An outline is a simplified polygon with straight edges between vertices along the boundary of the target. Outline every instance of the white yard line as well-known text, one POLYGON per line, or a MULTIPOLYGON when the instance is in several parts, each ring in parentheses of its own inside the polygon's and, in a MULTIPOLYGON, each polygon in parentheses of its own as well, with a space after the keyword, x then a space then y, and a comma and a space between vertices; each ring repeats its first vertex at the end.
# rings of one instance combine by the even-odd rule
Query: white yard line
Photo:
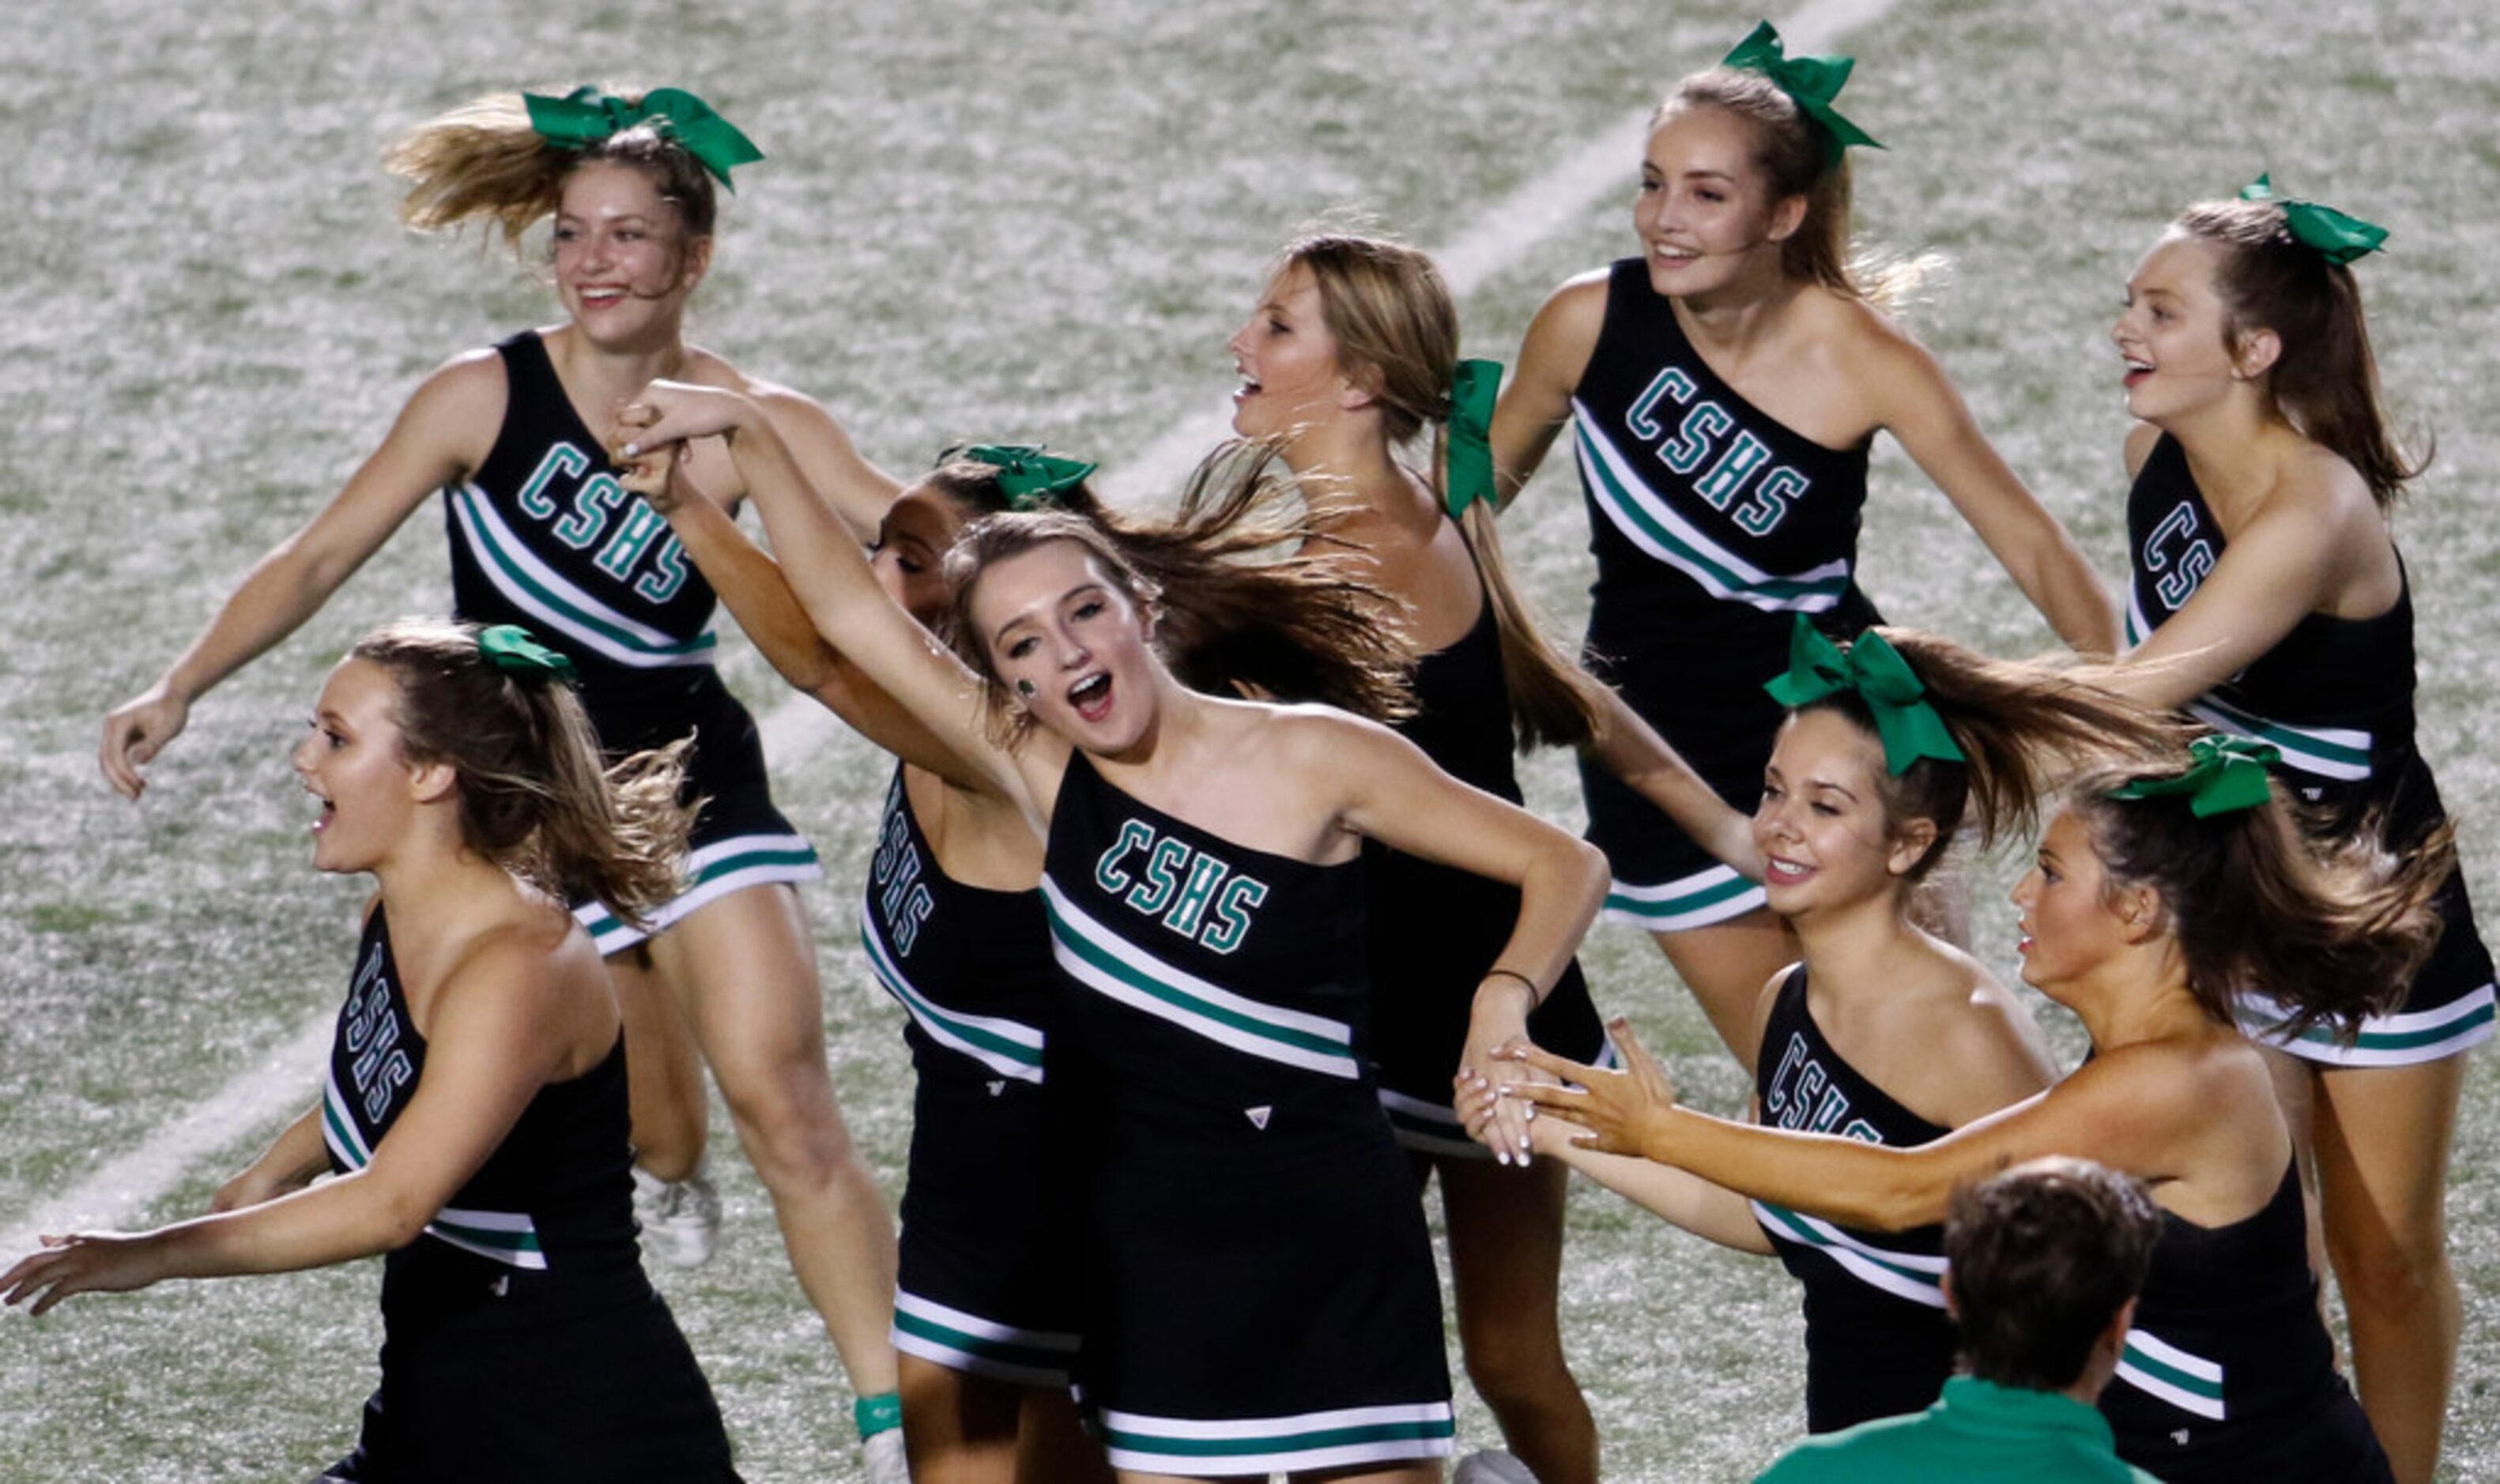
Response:
POLYGON ((320 1096, 323 1064, 331 1043, 337 1012, 331 1008, 305 1025, 179 1119, 156 1129, 140 1146, 114 1158, 71 1190, 28 1212, 19 1228, 0 1235, 0 1254, 21 1255, 35 1247, 39 1235, 126 1226, 155 1204, 202 1161, 222 1151, 247 1135, 312 1107, 320 1096))
MULTIPOLYGON (((0 1235, 0 1255, 31 1247, 36 1233, 124 1224, 159 1201, 199 1160, 290 1111, 310 1105, 319 1084, 320 1060, 328 1045, 336 1011, 325 1010, 259 1063, 237 1076, 176 1123, 159 1129, 141 1146, 30 1214, 20 1230, 0 1235)), ((1618 120, 1555 166, 1476 215, 1480 224, 1434 253, 1455 294, 1463 299, 1511 266, 1602 194, 1631 179, 1648 110, 1618 120)), ((1230 428, 1230 414, 1220 408, 1179 422, 1104 479, 1104 493, 1117 502, 1173 485, 1230 428)), ((829 711, 810 698, 792 696, 759 721, 765 750, 777 768, 793 767, 825 743, 839 728, 829 711)), ((1791 51, 1815 51, 1894 8, 1898 0, 1809 0, 1779 26, 1791 51)))

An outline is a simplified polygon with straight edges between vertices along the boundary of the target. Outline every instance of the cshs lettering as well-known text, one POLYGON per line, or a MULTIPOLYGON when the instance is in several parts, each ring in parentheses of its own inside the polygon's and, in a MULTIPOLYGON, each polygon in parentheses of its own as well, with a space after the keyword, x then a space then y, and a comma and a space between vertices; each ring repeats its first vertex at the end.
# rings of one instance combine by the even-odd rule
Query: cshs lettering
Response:
POLYGON ((551 445, 516 497, 517 506, 525 515, 548 525, 553 536, 573 550, 597 548, 593 565, 653 605, 666 604, 684 584, 690 570, 680 544, 664 519, 579 448, 566 441, 551 445))
POLYGON ((1264 882, 1234 871, 1227 862, 1159 833, 1146 823, 1134 818, 1124 822, 1114 842, 1097 861, 1095 884, 1140 913, 1158 919, 1166 929, 1227 955, 1237 948, 1252 926, 1251 913, 1265 901, 1268 888, 1264 882))
POLYGON ((414 1068, 407 1049, 400 1044, 404 1031, 400 1017, 393 1011, 391 987, 382 972, 383 950, 378 942, 359 968, 349 993, 345 1041, 351 1059, 350 1080, 368 1125, 380 1126, 386 1119, 398 1092, 412 1079, 414 1068))
POLYGON ((1694 493, 1751 536, 1766 536, 1782 522, 1793 506, 1810 490, 1810 478, 1790 465, 1774 464, 1772 449, 1716 399, 1696 398, 1700 388, 1682 367, 1664 367, 1629 407, 1625 417, 1626 429, 1644 444, 1655 445, 1656 456, 1673 473, 1690 480, 1694 493), (1684 409, 1679 419, 1668 408, 1684 409))

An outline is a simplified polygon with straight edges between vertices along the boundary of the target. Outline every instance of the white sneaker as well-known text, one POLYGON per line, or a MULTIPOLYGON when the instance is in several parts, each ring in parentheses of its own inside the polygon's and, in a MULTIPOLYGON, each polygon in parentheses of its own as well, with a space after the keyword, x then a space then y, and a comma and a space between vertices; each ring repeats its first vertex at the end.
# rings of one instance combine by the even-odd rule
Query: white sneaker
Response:
POLYGON ((644 1250, 673 1267, 687 1269, 703 1266, 710 1257, 717 1242, 720 1221, 720 1203, 714 1188, 699 1170, 683 1180, 672 1182, 659 1179, 638 1166, 632 1169, 634 1186, 633 1206, 644 1250))
POLYGON ((1533 1475, 1517 1458, 1504 1451, 1485 1450, 1470 1454, 1459 1461, 1451 1476, 1451 1484, 1538 1484, 1533 1475))
POLYGON ((868 1484, 910 1484, 902 1429, 894 1428, 879 1433, 864 1441, 863 1450, 868 1484))

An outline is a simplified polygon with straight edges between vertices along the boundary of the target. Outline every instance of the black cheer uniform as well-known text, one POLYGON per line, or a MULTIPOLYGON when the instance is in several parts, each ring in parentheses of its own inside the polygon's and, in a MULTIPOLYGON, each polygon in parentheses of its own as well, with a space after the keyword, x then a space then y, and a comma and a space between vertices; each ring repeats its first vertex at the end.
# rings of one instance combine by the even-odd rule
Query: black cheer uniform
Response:
MULTIPOLYGON (((687 1344, 641 1268, 631 1211, 625 1063, 622 1039, 592 1072, 540 1088, 499 1146, 411 1244, 388 1253, 383 1263, 381 1383, 367 1403, 358 1449, 325 1477, 356 1484, 536 1484, 556 1478, 675 1484, 736 1480, 720 1415, 687 1344)), ((380 907, 369 917, 333 1049, 323 1100, 323 1132, 334 1171, 346 1173, 367 1166, 421 1081, 427 1053, 401 989, 380 907)))
POLYGON ((945 875, 912 810, 898 765, 866 891, 861 933, 872 972, 911 1016, 905 1035, 917 1074, 892 1338, 898 1349, 951 1369, 1018 1384, 1066 1387, 1078 1340, 1070 1132, 1043 1092, 1046 1027, 1066 990, 1053 955, 1038 890, 998 891, 962 884, 945 875))
POLYGON ((498 345, 509 387, 505 418, 491 451, 469 481, 444 489, 456 617, 484 624, 518 623, 576 662, 578 692, 606 752, 612 758, 695 736, 686 797, 706 800, 693 824, 683 894, 651 913, 647 929, 624 923, 597 902, 576 903, 576 911, 604 955, 621 951, 719 897, 752 885, 821 877, 816 853, 772 804, 755 722, 722 683, 713 665, 715 596, 661 515, 625 488, 609 468, 604 444, 580 421, 536 331, 525 331, 498 345))
MULTIPOLYGON (((1365 841, 1367 937, 1373 1054, 1382 1103, 1406 1148, 1433 1156, 1491 1159, 1493 1151, 1469 1138, 1451 1100, 1475 991, 1517 924, 1521 896, 1516 888, 1365 841)), ((1397 727, 1453 777, 1517 805, 1524 801, 1513 770, 1514 741, 1496 615, 1487 598, 1471 631, 1457 643, 1421 658, 1411 679, 1416 710, 1397 727)), ((1611 1066, 1614 1055, 1575 958, 1528 1020, 1530 1039, 1538 1045, 1581 1063, 1611 1066)))
POLYGON ((1405 1158, 1383 1116, 1364 1060, 1363 870, 1359 862, 1323 867, 1227 841, 1120 793, 1078 752, 1070 757, 1054 809, 1042 887, 1055 952, 1072 989, 1050 1046, 1051 1075, 1078 1098, 1091 1165, 1079 1390, 1117 1468, 1193 1475, 1265 1474, 1447 1456, 1454 1427, 1432 1255, 1405 1158))
MULTIPOLYGON (((1876 1418, 1923 1410, 1935 1402, 1955 1365, 1957 1341, 1939 1282, 1946 1266, 1941 1223, 1893 1234, 1853 1229, 1755 1200, 1754 1213, 1784 1264, 1804 1287, 1808 1427, 1819 1434, 1876 1418)), ((1836 1135, 1897 1148, 1928 1143, 1952 1132, 1905 1108, 1836 1054, 1809 1012, 1807 969, 1800 965, 1780 984, 1758 1055, 1757 1091, 1765 1127, 1836 1135)))
POLYGON ((2171 1484, 2229 1484, 2238 1480, 2301 1481, 2305 1484, 2382 1484, 2390 1478, 2388 1464, 2355 1398, 2336 1370, 2333 1345, 2320 1318, 2316 1281, 2309 1265, 2303 1203, 2295 1161, 2266 1206, 2241 1222, 2206 1229, 2168 1212, 2117 1374, 2100 1399, 2122 1458, 2171 1484))
MULTIPOLYGON (((1749 812, 1760 796, 1762 775, 1783 711, 1760 688, 1786 669, 1794 613, 1806 613, 1834 637, 1848 638, 1880 619, 1853 579, 1871 438, 1843 450, 1823 446, 1772 419, 1722 382, 1686 339, 1668 299, 1652 288, 1645 263, 1636 257, 1613 264, 1602 329, 1572 402, 1575 449, 1590 514, 1596 572, 1587 646, 1590 662, 1728 804, 1749 812)), ((1761 888, 1707 854, 1652 805, 1586 756, 1580 766, 1592 840, 1610 859, 1614 877, 1605 915, 1657 932, 1709 926, 1765 905, 1761 888)))
MULTIPOLYGON (((2219 730, 2275 744, 2283 755, 2276 774, 2288 789, 2325 811, 2328 827, 2348 833, 2375 819, 2397 850, 2424 838, 2446 818, 2428 765, 2416 748, 2414 614, 2408 578, 2388 612, 2357 620, 2312 612, 2249 668, 2189 705, 2188 712, 2219 730)), ((2296 1039, 2278 1031, 2284 1012, 2259 998, 2243 1004, 2241 1019, 2250 1033, 2306 1060, 2343 1066, 2389 1066, 2430 1062, 2460 1053, 2494 1034, 2494 967, 2476 928, 2461 870, 2449 875, 2436 903, 2445 927, 2438 946, 2393 1012, 2369 1018, 2349 1045, 2328 1027, 2314 1028, 2296 1039)), ((2189 601, 2220 559, 2226 539, 2195 484, 2182 446, 2166 435, 2159 439, 2131 488, 2128 505, 2131 577, 2126 624, 2129 644, 2140 643, 2189 601)))

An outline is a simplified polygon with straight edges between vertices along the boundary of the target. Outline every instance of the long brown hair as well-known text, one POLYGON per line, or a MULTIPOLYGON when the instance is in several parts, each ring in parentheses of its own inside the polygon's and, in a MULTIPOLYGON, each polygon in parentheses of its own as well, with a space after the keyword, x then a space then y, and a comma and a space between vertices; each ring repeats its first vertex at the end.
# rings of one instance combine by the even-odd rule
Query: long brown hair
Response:
POLYGON ((2351 269, 2295 241, 2287 228, 2283 203, 2271 201, 2213 201, 2191 205, 2175 219, 2172 229, 2215 247, 2221 259, 2215 280, 2226 312, 2225 344, 2235 354, 2250 333, 2266 329, 2280 338, 2281 351, 2263 381, 2277 411, 2302 435, 2344 459, 2360 474, 2382 511, 2390 508, 2408 481, 2428 466, 2429 453, 2411 459, 2389 432, 2356 277, 2351 269))
POLYGON ((2287 1012, 2282 1028, 2294 1035, 2325 1023, 2349 1034, 2367 1014, 2384 1012, 2400 1000, 2442 931, 2434 900, 2455 864, 2452 826, 2446 825, 2400 854, 2389 850, 2375 827, 2333 840, 2313 833, 2277 781, 2265 806, 2202 817, 2195 816, 2188 794, 2117 800, 2110 794, 2130 782, 2177 778, 2186 768, 2175 750, 2163 760, 2109 763, 2074 780, 2068 808, 2079 814, 2113 890, 2144 885, 2155 890, 2186 964, 2188 989, 2211 1016, 2228 1022, 2244 995, 2265 995, 2287 1012))
POLYGON ((1073 540, 1094 555, 1125 597, 1158 617, 1156 647, 1180 682, 1201 692, 1235 695, 1246 689, 1284 700, 1322 702, 1382 722, 1398 719, 1413 709, 1406 679, 1415 656, 1402 625, 1380 621, 1382 595, 1357 578, 1353 565, 1291 511, 1292 499, 1258 474, 1267 449, 1201 464, 1171 521, 1149 521, 1112 514, 1083 485, 1059 494, 1049 509, 1007 511, 993 467, 961 461, 942 466, 929 482, 984 513, 960 534, 943 566, 954 600, 947 637, 955 650, 990 686, 991 714, 1003 738, 1017 736, 1031 723, 1006 698, 970 612, 977 577, 991 564, 1055 540, 1073 540))
MULTIPOLYGON (((1904 874, 1914 883, 1940 864, 1965 822, 1976 830, 1982 849, 2036 827, 2041 803, 2068 775, 2117 753, 2139 755, 2184 746, 2188 729, 2170 715, 2093 684, 2082 674, 2040 662, 1995 660, 1936 635, 1883 626, 1867 632, 1882 636, 1911 668, 1964 758, 1960 761, 1920 756, 1897 775, 1879 767, 1876 792, 1891 835, 1918 819, 1935 825, 1935 840, 1904 874)), ((1858 692, 1842 689, 1797 709, 1829 710, 1849 719, 1870 742, 1879 740, 1873 713, 1858 692)))
MULTIPOLYGON (((419 231, 443 230, 479 219, 492 223, 517 254, 529 228, 558 211, 565 183, 576 171, 591 163, 619 164, 641 171, 664 199, 676 206, 686 241, 711 237, 718 214, 713 181, 690 152, 648 120, 583 147, 556 145, 535 132, 520 93, 498 93, 476 99, 407 130, 383 152, 384 169, 411 184, 399 209, 404 223, 419 231)), ((602 89, 639 104, 644 91, 603 84, 602 89)))
MULTIPOLYGON (((1353 232, 1325 231, 1306 234, 1286 245, 1275 261, 1274 276, 1298 266, 1311 273, 1341 365, 1359 379, 1367 379, 1393 445, 1409 443, 1429 426, 1433 432, 1431 483, 1437 493, 1443 485, 1453 381, 1461 334, 1456 307, 1445 280, 1428 255, 1401 243, 1353 232)), ((1601 706, 1595 681, 1572 657, 1542 635, 1534 613, 1510 580, 1491 503, 1476 502, 1461 518, 1470 554, 1496 621, 1514 727, 1523 744, 1586 745, 1597 730, 1601 706)))
POLYGON ((468 848, 562 899, 597 898, 633 924, 675 895, 692 808, 679 803, 688 742, 634 755, 604 772, 591 723, 569 686, 545 675, 507 675, 480 652, 478 625, 444 620, 404 618, 372 632, 349 652, 389 672, 399 692, 396 713, 406 762, 447 764, 455 774, 462 841, 468 848))

